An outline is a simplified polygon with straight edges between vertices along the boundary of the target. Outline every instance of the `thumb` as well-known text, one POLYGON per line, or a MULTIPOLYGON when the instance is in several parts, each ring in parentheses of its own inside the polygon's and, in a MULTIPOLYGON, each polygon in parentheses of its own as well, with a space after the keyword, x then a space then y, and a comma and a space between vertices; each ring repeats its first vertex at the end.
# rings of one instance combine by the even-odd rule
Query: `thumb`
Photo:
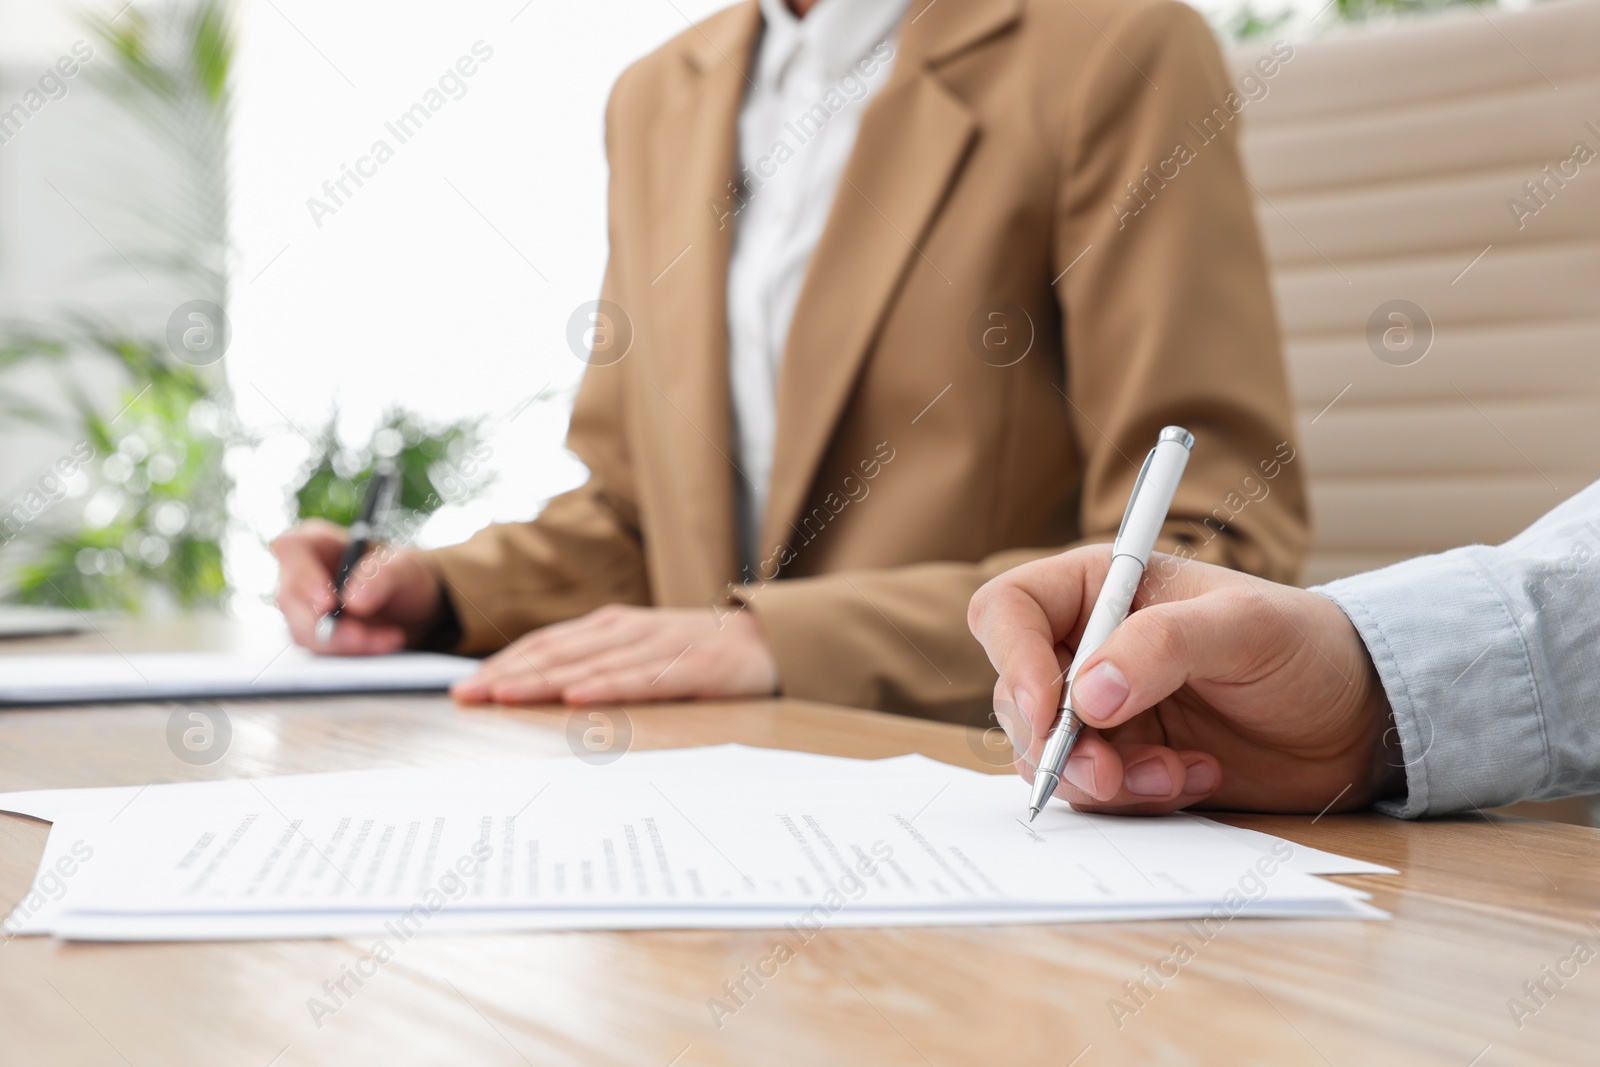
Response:
POLYGON ((1129 615, 1075 676, 1071 686, 1072 707, 1086 724, 1099 728, 1116 727, 1153 706, 1193 679, 1225 676, 1245 657, 1252 657, 1261 650, 1249 648, 1249 634, 1262 632, 1245 624, 1253 609, 1239 597, 1218 592, 1187 600, 1150 605, 1129 615))

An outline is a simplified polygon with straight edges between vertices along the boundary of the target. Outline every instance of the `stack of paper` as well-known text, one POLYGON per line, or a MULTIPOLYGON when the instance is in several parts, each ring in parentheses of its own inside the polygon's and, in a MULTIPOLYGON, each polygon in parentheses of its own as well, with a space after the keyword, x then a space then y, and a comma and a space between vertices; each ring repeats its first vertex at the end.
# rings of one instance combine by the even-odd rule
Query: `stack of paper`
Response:
POLYGON ((1313 876, 1388 870, 1186 815, 1147 819, 1085 815, 1055 803, 1030 826, 1024 819, 1026 786, 1014 777, 981 775, 916 756, 869 762, 732 746, 632 753, 603 768, 567 758, 468 767, 385 770, 116 789, 0 794, 0 807, 55 822, 34 890, 5 923, 7 931, 96 940, 273 938, 453 931, 1033 923, 1184 917, 1224 922, 1240 916, 1381 917, 1360 892, 1313 876))
POLYGON ((298 648, 288 648, 274 656, 209 653, 133 653, 127 654, 6 656, 0 676, 0 705, 32 705, 133 700, 162 700, 320 693, 441 690, 476 671, 480 662, 469 658, 416 652, 367 657, 317 656, 298 648))

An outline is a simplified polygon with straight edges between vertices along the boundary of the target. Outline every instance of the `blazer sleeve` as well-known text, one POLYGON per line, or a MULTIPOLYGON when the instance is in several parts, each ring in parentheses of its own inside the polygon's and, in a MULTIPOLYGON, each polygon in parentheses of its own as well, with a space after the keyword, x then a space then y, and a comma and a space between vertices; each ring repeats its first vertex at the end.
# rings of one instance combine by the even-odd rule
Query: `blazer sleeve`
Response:
MULTIPOLYGON (((1143 457, 1167 423, 1187 426, 1197 443, 1158 548, 1282 581, 1293 580, 1307 540, 1308 525, 1291 409, 1267 273, 1238 148, 1234 94, 1208 26, 1188 6, 1174 2, 1141 7, 1112 27, 1076 84, 1066 110, 1053 251, 1065 340, 1067 409, 1081 459, 1080 544, 1113 539, 1143 457), (1187 125, 1222 108, 1207 142, 1187 125), (1130 194, 1128 182, 1145 179, 1147 164, 1155 174, 1142 201, 1130 194)), ((1006 569, 1073 545, 1010 550, 975 562, 944 562, 770 582, 734 595, 754 611, 774 652, 785 696, 910 712, 977 725, 991 702, 995 673, 964 624, 967 602, 981 584, 1006 569)))
POLYGON ((1239 123, 1248 120, 1248 101, 1230 83, 1209 26, 1188 4, 1170 2, 1145 7, 1111 28, 1069 111, 1055 250, 1059 270, 1077 261, 1056 285, 1065 325, 1068 410, 1083 457, 1082 528, 1085 535, 1116 532, 1140 462, 1164 425, 1175 422, 1193 431, 1197 443, 1171 511, 1173 542, 1216 561, 1280 582, 1294 581, 1308 538, 1308 517, 1294 443, 1293 416, 1270 282, 1238 145, 1239 123))
MULTIPOLYGON (((632 361, 625 358, 610 364, 591 364, 582 377, 569 425, 567 446, 589 469, 585 485, 552 499, 534 521, 490 525, 463 543, 426 553, 457 618, 461 636, 453 651, 478 655, 499 649, 525 632, 614 603, 646 605, 650 599, 632 462, 626 437, 628 381, 632 361)), ((618 265, 617 231, 612 226, 612 250, 601 298, 623 308, 630 306, 618 265)), ((618 99, 615 90, 608 108, 607 154, 615 164, 612 115, 618 99)))
POLYGON ((1600 599, 1600 483, 1595 483, 1503 546, 1471 546, 1408 561, 1314 589, 1338 604, 1352 620, 1374 663, 1392 710, 1408 787, 1405 798, 1378 803, 1378 809, 1402 817, 1433 815, 1600 792, 1600 637, 1600 619, 1592 608, 1600 599))

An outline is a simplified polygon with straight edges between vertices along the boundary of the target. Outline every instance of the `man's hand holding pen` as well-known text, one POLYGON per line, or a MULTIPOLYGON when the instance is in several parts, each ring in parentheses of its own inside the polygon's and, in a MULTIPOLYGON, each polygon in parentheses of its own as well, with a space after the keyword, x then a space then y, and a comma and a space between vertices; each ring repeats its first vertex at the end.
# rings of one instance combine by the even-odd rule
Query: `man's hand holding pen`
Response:
MULTIPOLYGON (((1157 555, 1134 599, 1133 611, 1082 666, 1073 685, 1073 707, 1088 727, 1072 753, 1056 795, 1083 811, 1155 814, 1191 807, 1307 813, 1354 810, 1404 790, 1403 760, 1394 742, 1387 699, 1358 632, 1337 605, 1324 597, 1205 564, 1157 555)), ((1081 548, 1021 566, 985 584, 970 602, 969 623, 999 673, 994 705, 1018 753, 1017 770, 1031 781, 1056 711, 1063 675, 1112 561, 1110 545, 1081 548)))

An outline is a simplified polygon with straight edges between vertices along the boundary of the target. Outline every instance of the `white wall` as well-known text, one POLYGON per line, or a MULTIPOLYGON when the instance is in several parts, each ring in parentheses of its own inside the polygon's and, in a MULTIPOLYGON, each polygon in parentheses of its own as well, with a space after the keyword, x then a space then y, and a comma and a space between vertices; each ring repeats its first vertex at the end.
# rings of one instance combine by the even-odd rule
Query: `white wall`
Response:
MULTIPOLYGON (((562 449, 567 403, 584 365, 566 348, 565 327, 573 308, 597 295, 605 258, 603 108, 610 86, 625 65, 720 6, 717 0, 532 0, 472 0, 418 9, 368 1, 332 5, 306 0, 246 0, 241 13, 234 150, 236 267, 233 295, 234 346, 225 360, 244 421, 268 431, 290 420, 309 432, 337 402, 348 438, 363 439, 385 407, 398 403, 438 419, 487 414, 499 424, 490 440, 497 481, 483 501, 439 514, 420 534, 426 544, 454 542, 488 521, 530 517, 548 497, 581 481, 584 471, 562 449), (413 138, 402 145, 383 125, 409 108, 479 41, 494 53, 413 138), (396 154, 318 226, 306 202, 353 165, 381 138, 396 154), (566 391, 556 402, 534 405, 506 424, 506 415, 544 388, 566 391)), ((310 447, 293 429, 236 458, 239 513, 258 537, 282 527, 283 487, 310 447)), ((233 544, 234 577, 247 597, 271 588, 272 565, 246 535, 233 544)))

